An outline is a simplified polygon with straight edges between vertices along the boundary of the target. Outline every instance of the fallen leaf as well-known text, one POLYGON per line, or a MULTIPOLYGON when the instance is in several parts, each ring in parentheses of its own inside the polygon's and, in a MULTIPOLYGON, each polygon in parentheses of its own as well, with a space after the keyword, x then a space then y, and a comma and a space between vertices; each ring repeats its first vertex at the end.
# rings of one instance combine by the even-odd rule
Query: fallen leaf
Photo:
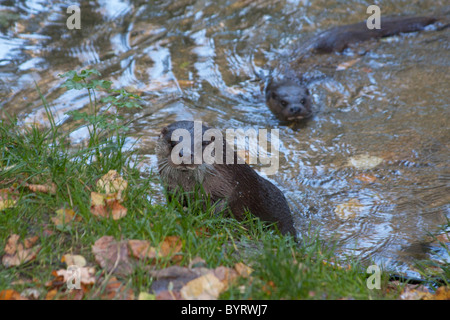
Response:
POLYGON ((57 226, 69 225, 74 221, 81 221, 81 217, 79 216, 75 216, 75 211, 71 209, 62 208, 55 211, 56 215, 57 216, 51 217, 51 221, 57 226))
POLYGON ((82 300, 84 296, 84 291, 82 290, 72 289, 74 290, 57 291, 59 290, 55 288, 48 291, 45 297, 45 300, 82 300))
POLYGON ((22 297, 33 300, 38 300, 42 293, 42 291, 36 288, 28 288, 24 290, 19 294, 22 296, 22 297))
POLYGON ((347 69, 351 67, 357 63, 362 58, 358 58, 348 61, 342 63, 337 66, 336 71, 346 70, 347 69))
POLYGON ((127 287, 115 277, 110 277, 105 287, 100 296, 101 299, 106 300, 134 300, 134 293, 132 289, 127 287))
POLYGON ((118 201, 115 201, 112 203, 111 210, 112 219, 117 220, 125 216, 126 216, 127 212, 127 208, 126 208, 119 203, 118 201))
POLYGON ((234 267, 237 272, 239 275, 240 276, 244 278, 248 278, 250 276, 253 271, 253 269, 240 262, 238 263, 236 263, 234 267))
POLYGON ((54 300, 55 296, 57 295, 58 291, 57 289, 52 289, 48 291, 46 295, 45 300, 54 300))
POLYGON ((119 203, 119 201, 113 197, 107 194, 103 194, 95 192, 91 192, 91 213, 95 216, 106 218, 111 216, 115 221, 127 215, 127 209, 119 203))
MULTIPOLYGON (((214 274, 224 285, 226 290, 231 283, 239 276, 238 272, 234 269, 223 266, 219 266, 214 270, 214 274)), ((246 274, 247 278, 250 274, 248 269, 244 272, 242 267, 240 271, 246 274)))
POLYGON ((6 254, 2 258, 2 262, 5 267, 18 266, 27 262, 34 260, 40 250, 40 246, 31 247, 27 248, 26 246, 30 246, 38 240, 34 237, 28 238, 24 241, 26 245, 25 247, 22 243, 18 243, 19 235, 14 234, 9 237, 6 245, 4 250, 6 254))
POLYGON ((155 248, 151 246, 149 241, 141 240, 128 240, 128 244, 132 255, 133 257, 141 260, 152 259, 156 258, 157 257, 157 253, 156 248, 155 248))
POLYGON ((160 247, 159 256, 162 257, 167 257, 172 256, 176 253, 180 252, 180 251, 182 247, 182 242, 178 236, 167 236, 162 242, 159 247, 160 247))
POLYGON ((150 270, 149 274, 153 279, 151 287, 152 291, 156 294, 158 300, 158 294, 164 291, 178 291, 188 282, 198 277, 207 273, 211 272, 211 270, 204 268, 198 268, 190 269, 185 267, 175 266, 171 266, 160 270, 150 270))
POLYGON ((31 191, 36 192, 47 193, 52 194, 56 194, 57 189, 57 185, 55 183, 47 184, 30 184, 26 183, 25 186, 28 187, 31 191))
POLYGON ((18 240, 20 239, 20 236, 16 234, 12 234, 8 239, 4 249, 5 253, 11 255, 16 253, 17 248, 18 244, 18 240))
POLYGON ((369 174, 363 173, 358 175, 357 174, 356 179, 357 179, 363 182, 368 183, 372 183, 376 181, 378 179, 374 176, 369 174))
POLYGON ((0 291, 0 300, 27 300, 27 298, 23 297, 22 297, 20 293, 16 291, 11 289, 6 289, 8 290, 4 290, 0 291))
POLYGON ((225 286, 212 272, 207 274, 199 277, 190 281, 183 286, 180 291, 182 298, 186 300, 214 300, 218 298, 220 294, 225 290, 225 286))
POLYGON ((340 218, 344 220, 350 219, 354 219, 355 218, 361 214, 364 207, 359 201, 358 199, 352 199, 347 202, 342 204, 340 204, 336 207, 334 211, 336 215, 340 218))
POLYGON ((379 157, 367 155, 368 154, 362 154, 364 155, 359 155, 352 157, 348 160, 348 165, 355 167, 357 169, 363 170, 375 168, 377 166, 383 161, 383 159, 379 157))
POLYGON ((168 236, 156 247, 151 246, 150 242, 143 240, 128 240, 128 244, 131 252, 131 254, 134 258, 142 260, 160 258, 175 258, 177 253, 181 250, 182 246, 182 242, 179 237, 175 236, 168 236))
POLYGON ((424 300, 450 300, 450 287, 446 286, 440 286, 433 295, 428 295, 424 297, 424 300))
POLYGON ((152 294, 145 292, 140 292, 138 296, 138 300, 155 300, 156 298, 157 297, 153 294, 152 294))
POLYGON ((60 261, 66 264, 67 266, 74 265, 78 266, 79 267, 85 267, 87 263, 85 258, 82 256, 81 255, 77 255, 65 254, 60 261))
POLYGON ((432 297, 431 296, 431 294, 429 290, 425 287, 421 285, 420 286, 408 284, 406 284, 401 294, 400 295, 400 299, 403 300, 419 300, 432 297))
POLYGON ((97 188, 107 194, 116 194, 116 200, 123 201, 122 193, 127 187, 127 181, 122 178, 117 172, 116 170, 111 170, 97 181, 97 188))
POLYGON ((14 189, 10 188, 6 189, 0 189, 0 211, 1 211, 8 208, 14 207, 17 203, 18 195, 15 191, 14 189))
MULTIPOLYGON (((94 267, 78 267, 78 273, 77 274, 79 277, 80 284, 87 285, 93 285, 95 282, 95 272, 96 272, 94 267)), ((66 283, 69 281, 74 281, 74 272, 70 270, 66 269, 61 269, 57 271, 55 271, 56 276, 62 277, 62 281, 66 283)))
POLYGON ((39 238, 38 236, 35 236, 27 238, 24 240, 24 244, 25 248, 29 249, 30 248, 36 243, 39 238))
POLYGON ((106 204, 105 201, 106 195, 96 192, 91 192, 91 206, 103 206, 106 204))
POLYGON ((128 241, 122 241, 118 242, 111 236, 103 236, 95 242, 92 247, 92 251, 95 257, 96 262, 104 269, 108 272, 121 275, 128 275, 133 272, 133 268, 130 259, 129 261, 128 245, 128 241))

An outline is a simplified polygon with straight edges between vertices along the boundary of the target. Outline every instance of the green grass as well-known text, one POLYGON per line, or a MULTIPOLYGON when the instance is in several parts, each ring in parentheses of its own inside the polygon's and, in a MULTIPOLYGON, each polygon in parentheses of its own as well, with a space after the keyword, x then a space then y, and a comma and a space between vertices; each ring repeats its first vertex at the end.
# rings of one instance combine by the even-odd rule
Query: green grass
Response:
MULTIPOLYGON (((50 119, 49 128, 44 130, 19 124, 14 118, 0 122, 0 189, 14 187, 19 193, 17 204, 13 207, 0 211, 0 257, 4 254, 5 243, 12 233, 19 234, 22 239, 35 235, 39 236, 39 244, 42 248, 35 260, 21 266, 6 268, 0 265, 0 290, 9 289, 20 290, 31 287, 43 288, 45 283, 53 279, 50 272, 67 267, 60 260, 67 253, 83 255, 91 266, 97 266, 91 249, 94 242, 106 234, 118 239, 143 239, 157 244, 169 235, 179 236, 183 243, 181 265, 186 267, 195 256, 204 259, 208 267, 231 266, 240 261, 255 269, 250 279, 241 278, 221 295, 222 299, 334 299, 343 298, 366 299, 395 298, 397 293, 386 294, 386 290, 367 289, 365 268, 356 261, 337 262, 332 249, 327 249, 316 237, 302 244, 296 243, 291 236, 283 236, 272 226, 268 225, 249 215, 245 221, 239 222, 232 217, 214 214, 210 204, 205 207, 201 201, 193 201, 186 208, 176 201, 165 204, 152 204, 152 199, 157 191, 153 190, 152 183, 159 183, 156 174, 139 172, 137 155, 122 150, 127 133, 118 120, 98 114, 97 100, 91 90, 93 98, 90 113, 76 115, 82 125, 91 125, 90 137, 88 147, 73 150, 67 142, 67 132, 56 126, 43 97, 50 119), (120 220, 95 218, 90 211, 90 193, 95 189, 96 181, 110 170, 117 170, 128 183, 123 205, 128 209, 128 214, 120 220), (56 227, 50 219, 59 208, 72 208, 82 220, 67 227, 56 227), (52 182, 57 185, 56 194, 32 192, 25 187, 27 183, 44 184, 52 182), (350 268, 339 266, 351 264, 350 268), (29 281, 22 285, 21 280, 29 281)), ((119 278, 133 290, 136 296, 141 292, 150 292, 152 280, 146 272, 146 267, 143 263, 132 275, 119 278)), ((97 90, 87 78, 92 72, 81 78, 70 72, 72 89, 77 89, 72 81, 83 84, 78 89, 97 90)), ((165 268, 172 262, 162 259, 156 262, 155 268, 165 268)), ((124 91, 107 91, 111 94, 120 94, 122 98, 118 98, 123 104, 124 91)), ((382 281, 385 288, 388 276, 383 274, 382 281)), ((102 82, 102 89, 109 89, 108 85, 102 82)), ((118 102, 111 98, 104 103, 118 102)), ((97 265, 98 274, 102 271, 97 265)))

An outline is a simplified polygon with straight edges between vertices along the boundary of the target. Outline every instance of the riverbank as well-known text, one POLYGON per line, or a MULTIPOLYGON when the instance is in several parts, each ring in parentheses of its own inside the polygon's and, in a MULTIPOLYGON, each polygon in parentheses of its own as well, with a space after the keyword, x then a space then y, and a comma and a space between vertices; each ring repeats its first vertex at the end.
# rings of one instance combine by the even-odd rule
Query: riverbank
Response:
POLYGON ((6 299, 183 299, 203 298, 210 299, 398 299, 404 291, 406 286, 391 283, 387 273, 374 274, 366 272, 367 268, 355 259, 336 261, 332 248, 313 236, 299 244, 290 237, 281 235, 275 228, 249 216, 241 223, 231 217, 213 215, 213 204, 208 204, 205 211, 203 201, 194 201, 186 207, 174 201, 169 203, 153 203, 154 185, 159 183, 156 173, 139 171, 139 154, 125 149, 126 128, 114 114, 121 108, 138 107, 137 97, 122 90, 112 90, 110 82, 91 80, 97 73, 90 69, 79 74, 71 72, 64 75, 67 89, 87 90, 92 99, 88 110, 69 114, 79 123, 74 129, 87 126, 90 139, 75 151, 67 141, 70 132, 64 131, 55 122, 47 105, 46 109, 49 122, 46 128, 23 124, 13 117, 1 121, 0 132, 0 245, 2 264, 0 271, 0 297, 6 299))

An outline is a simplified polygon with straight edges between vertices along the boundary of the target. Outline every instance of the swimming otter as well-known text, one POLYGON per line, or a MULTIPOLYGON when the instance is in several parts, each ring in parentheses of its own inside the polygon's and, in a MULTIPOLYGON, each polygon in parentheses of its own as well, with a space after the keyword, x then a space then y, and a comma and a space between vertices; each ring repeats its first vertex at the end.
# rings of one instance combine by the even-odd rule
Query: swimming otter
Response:
POLYGON ((266 103, 271 111, 281 120, 293 121, 308 118, 312 115, 312 112, 310 94, 308 88, 300 83, 292 79, 286 79, 275 83, 271 78, 266 85, 265 92, 266 103))
MULTIPOLYGON (((413 32, 422 30, 428 25, 435 23, 439 20, 434 17, 417 17, 381 17, 381 29, 368 29, 365 22, 335 27, 321 33, 303 47, 305 49, 300 54, 301 60, 310 53, 322 53, 341 52, 351 44, 368 40, 391 36, 401 33, 413 32)), ((309 92, 305 83, 299 79, 285 78, 279 81, 272 79, 271 75, 265 76, 257 72, 253 69, 258 78, 265 80, 266 84, 264 89, 266 102, 269 108, 280 120, 287 121, 294 121, 308 118, 312 115, 311 100, 309 92)))
POLYGON ((292 217, 287 201, 282 192, 272 183, 258 175, 255 170, 246 164, 238 164, 238 157, 235 151, 225 143, 223 138, 223 164, 216 163, 210 164, 202 160, 200 164, 194 164, 195 154, 189 150, 196 150, 195 142, 203 154, 204 149, 216 139, 212 139, 203 142, 204 133, 210 128, 202 125, 200 139, 194 139, 194 121, 177 121, 162 129, 156 148, 156 152, 158 163, 158 168, 162 183, 170 193, 181 187, 184 192, 194 192, 196 186, 201 185, 205 193, 210 195, 212 201, 217 204, 217 212, 228 207, 237 220, 242 220, 245 210, 249 210, 254 215, 265 221, 276 222, 282 234, 296 234, 292 217), (191 146, 180 150, 179 141, 173 141, 173 135, 176 129, 184 129, 188 131, 191 137, 191 146), (226 164, 226 150, 233 150, 233 164, 226 164), (184 156, 188 161, 183 160, 179 165, 174 162, 174 154, 180 158, 184 156))
POLYGON ((341 52, 349 46, 349 45, 354 43, 396 35, 402 33, 406 33, 420 31, 429 25, 434 23, 439 20, 434 17, 381 17, 381 29, 368 29, 365 21, 363 22, 335 27, 327 30, 319 34, 308 48, 309 50, 321 53, 341 52))

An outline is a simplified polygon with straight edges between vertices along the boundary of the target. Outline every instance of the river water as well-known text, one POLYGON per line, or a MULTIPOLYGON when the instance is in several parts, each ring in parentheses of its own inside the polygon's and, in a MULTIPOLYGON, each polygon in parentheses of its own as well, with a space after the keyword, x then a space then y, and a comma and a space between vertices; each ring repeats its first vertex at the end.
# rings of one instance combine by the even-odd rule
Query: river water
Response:
MULTIPOLYGON (((322 239, 337 239, 339 252, 375 261, 400 271, 409 271, 414 261, 430 258, 442 259, 427 246, 427 234, 436 232, 450 217, 450 113, 449 109, 450 57, 450 31, 433 29, 365 44, 343 53, 314 57, 300 65, 295 65, 295 49, 319 32, 336 25, 367 20, 366 1, 250 0, 105 1, 84 1, 80 3, 81 29, 68 30, 66 8, 74 3, 66 1, 2 1, 0 8, 0 116, 6 112, 17 115, 25 122, 47 124, 44 108, 35 87, 35 81, 50 104, 59 124, 71 124, 66 111, 87 108, 89 98, 86 92, 65 90, 59 87, 62 81, 57 75, 73 69, 94 68, 100 71, 104 79, 112 80, 115 88, 125 88, 142 96, 143 110, 123 110, 122 114, 131 124, 130 146, 137 141, 135 146, 145 158, 145 169, 155 169, 154 147, 160 128, 176 120, 200 120, 220 129, 280 129, 280 169, 269 177, 287 196, 300 231, 319 228, 322 239), (260 87, 251 67, 252 62, 261 71, 297 68, 296 73, 306 73, 316 114, 310 121, 296 125, 280 123, 266 107, 260 87)), ((450 12, 444 1, 391 1, 383 1, 382 14, 442 14, 450 12)), ((70 135, 74 144, 86 138, 86 130, 79 130, 70 135)))

